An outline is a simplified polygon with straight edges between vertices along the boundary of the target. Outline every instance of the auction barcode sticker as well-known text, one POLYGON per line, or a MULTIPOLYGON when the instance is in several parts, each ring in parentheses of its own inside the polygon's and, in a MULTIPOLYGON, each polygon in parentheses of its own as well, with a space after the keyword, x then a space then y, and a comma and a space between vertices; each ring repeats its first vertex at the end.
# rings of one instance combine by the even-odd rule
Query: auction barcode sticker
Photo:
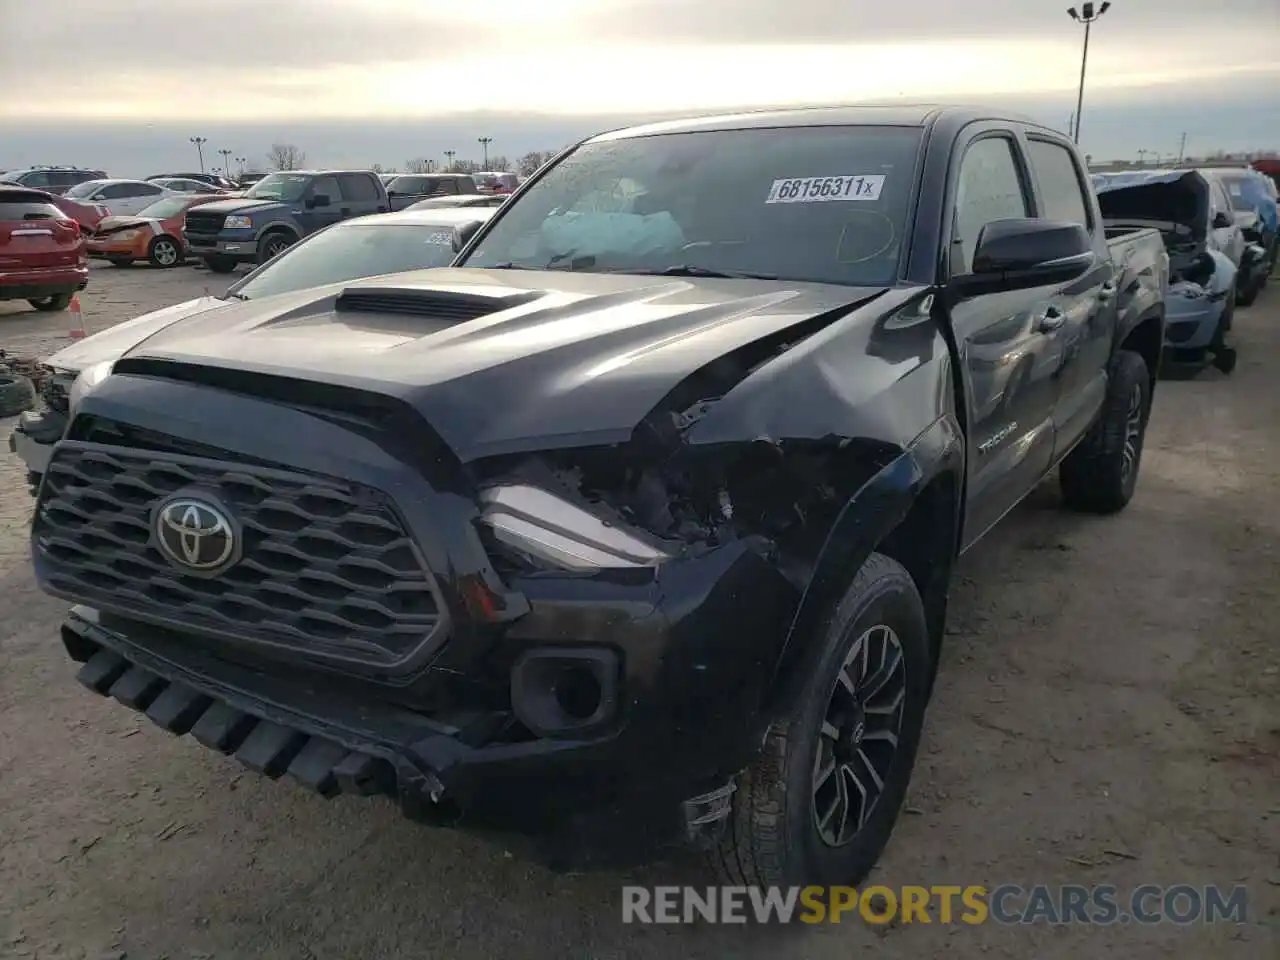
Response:
POLYGON ((879 199, 885 179, 885 175, 845 175, 835 176, 779 179, 773 182, 766 199, 765 203, 801 203, 852 200, 874 201, 879 199))

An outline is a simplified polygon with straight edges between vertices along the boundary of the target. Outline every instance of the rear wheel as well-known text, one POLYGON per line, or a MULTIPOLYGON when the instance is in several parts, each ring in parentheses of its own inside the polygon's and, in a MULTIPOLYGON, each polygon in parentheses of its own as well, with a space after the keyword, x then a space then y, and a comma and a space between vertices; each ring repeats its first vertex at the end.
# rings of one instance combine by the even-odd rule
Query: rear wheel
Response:
POLYGON ((46 312, 55 312, 64 310, 69 307, 73 295, 68 293, 41 298, 29 299, 28 301, 35 309, 46 312))
POLYGON ((890 836, 907 789, 922 728, 932 668, 930 647, 923 605, 911 577, 901 565, 885 555, 872 554, 821 626, 822 654, 792 712, 773 725, 759 760, 740 777, 725 834, 710 856, 712 865, 728 884, 745 885, 853 884, 862 879, 877 861, 890 836))
POLYGON ((211 272, 219 274, 226 274, 232 272, 236 265, 236 261, 230 258, 217 256, 203 257, 203 262, 211 272))
POLYGON ((160 268, 169 268, 178 265, 182 259, 182 251, 176 240, 166 235, 157 237, 152 240, 148 250, 148 258, 151 264, 160 268))
POLYGON ((1122 349, 1113 359, 1109 373, 1107 393, 1099 416, 1089 433, 1061 464, 1060 481, 1064 503, 1070 508, 1078 511, 1104 514, 1117 512, 1125 507, 1132 497, 1136 486, 1150 407, 1150 379, 1146 364, 1140 354, 1122 349))

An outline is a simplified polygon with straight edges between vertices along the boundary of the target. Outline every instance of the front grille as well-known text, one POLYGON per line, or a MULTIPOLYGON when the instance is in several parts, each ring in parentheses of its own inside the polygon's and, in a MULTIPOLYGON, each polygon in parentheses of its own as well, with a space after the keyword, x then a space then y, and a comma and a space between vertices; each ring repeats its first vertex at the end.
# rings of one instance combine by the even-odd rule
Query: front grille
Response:
POLYGON ((215 235, 223 229, 226 218, 224 214, 204 213, 194 211, 186 213, 184 231, 188 234, 215 235))
POLYGON ((381 492, 354 484, 239 463, 73 442, 62 444, 49 465, 34 528, 34 541, 43 577, 53 591, 99 608, 207 634, 297 649, 316 656, 379 667, 397 664, 419 648, 443 622, 434 584, 401 520, 381 492), (242 558, 218 577, 194 577, 169 564, 155 546, 150 523, 155 506, 168 495, 187 489, 215 496, 241 525, 242 558))

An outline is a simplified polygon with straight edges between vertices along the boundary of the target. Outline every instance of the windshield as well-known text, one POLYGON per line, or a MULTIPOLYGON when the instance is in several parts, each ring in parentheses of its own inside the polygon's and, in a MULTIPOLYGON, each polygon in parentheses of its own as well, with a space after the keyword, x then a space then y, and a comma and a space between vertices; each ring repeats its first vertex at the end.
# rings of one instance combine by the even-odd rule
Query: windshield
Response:
POLYGON ((467 266, 648 273, 694 270, 773 276, 784 280, 882 286, 895 281, 921 132, 915 128, 865 126, 752 129, 643 136, 586 144, 550 170, 506 210, 465 261, 467 266))
POLYGON ((86 181, 75 185, 66 190, 63 195, 70 198, 84 198, 89 196, 102 186, 102 181, 86 181))
POLYGON ((451 226, 412 224, 356 224, 337 226, 320 232, 288 249, 239 286, 232 286, 229 293, 252 299, 364 277, 449 265, 455 256, 454 231, 451 226))
POLYGON ((265 176, 244 193, 244 198, 294 202, 300 199, 311 180, 310 175, 284 172, 280 172, 265 176))
POLYGON ((167 198, 158 201, 142 209, 137 215, 144 218, 159 219, 166 219, 184 211, 189 205, 187 200, 180 198, 167 198))

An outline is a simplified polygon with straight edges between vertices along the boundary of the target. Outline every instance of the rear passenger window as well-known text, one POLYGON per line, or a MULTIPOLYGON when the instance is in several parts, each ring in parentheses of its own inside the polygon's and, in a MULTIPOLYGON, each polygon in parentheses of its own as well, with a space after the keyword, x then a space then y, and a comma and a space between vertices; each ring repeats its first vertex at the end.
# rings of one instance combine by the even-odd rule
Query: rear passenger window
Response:
POLYGON ((340 180, 344 197, 352 201, 375 202, 381 199, 380 194, 371 177, 359 174, 341 175, 340 180))
POLYGON ((1061 145, 1045 141, 1030 139, 1028 143, 1030 161, 1040 190, 1043 209, 1039 213, 1045 219, 1078 223, 1089 228, 1093 227, 1078 168, 1070 151, 1061 145))
POLYGON ((139 183, 130 185, 130 192, 127 196, 152 196, 161 194, 163 192, 162 188, 150 183, 139 183))
POLYGON ((40 188, 46 187, 51 185, 51 174, 42 171, 25 174, 20 181, 25 185, 40 188))
POLYGON ((983 227, 995 220, 1025 218, 1029 216, 1029 208, 1012 140, 1002 137, 988 137, 975 142, 967 149, 961 162, 957 192, 953 243, 952 274, 969 273, 973 255, 983 227))
POLYGON ((310 187, 310 196, 326 195, 331 205, 338 205, 344 198, 337 177, 326 175, 314 178, 310 187))

